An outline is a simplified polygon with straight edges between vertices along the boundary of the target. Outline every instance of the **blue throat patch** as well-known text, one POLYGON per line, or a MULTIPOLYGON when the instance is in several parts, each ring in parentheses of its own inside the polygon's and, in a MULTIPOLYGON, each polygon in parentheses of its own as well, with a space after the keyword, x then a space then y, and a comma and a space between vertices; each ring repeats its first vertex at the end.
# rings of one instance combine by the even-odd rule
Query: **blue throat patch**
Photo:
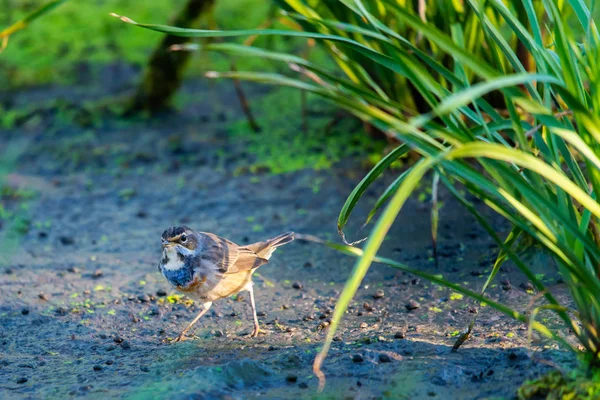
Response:
POLYGON ((161 272, 170 283, 175 286, 185 287, 193 281, 193 277, 194 273, 193 268, 189 263, 185 262, 182 268, 175 270, 170 270, 164 269, 161 265, 161 272))

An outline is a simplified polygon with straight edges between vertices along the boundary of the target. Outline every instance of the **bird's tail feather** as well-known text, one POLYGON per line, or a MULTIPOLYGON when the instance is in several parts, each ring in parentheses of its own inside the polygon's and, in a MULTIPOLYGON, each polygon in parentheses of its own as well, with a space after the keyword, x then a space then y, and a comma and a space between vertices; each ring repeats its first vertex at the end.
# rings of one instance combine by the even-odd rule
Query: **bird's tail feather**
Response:
POLYGON ((262 242, 259 242, 246 246, 248 248, 258 255, 258 256, 267 260, 269 259, 276 248, 289 243, 294 240, 294 232, 288 232, 262 242))

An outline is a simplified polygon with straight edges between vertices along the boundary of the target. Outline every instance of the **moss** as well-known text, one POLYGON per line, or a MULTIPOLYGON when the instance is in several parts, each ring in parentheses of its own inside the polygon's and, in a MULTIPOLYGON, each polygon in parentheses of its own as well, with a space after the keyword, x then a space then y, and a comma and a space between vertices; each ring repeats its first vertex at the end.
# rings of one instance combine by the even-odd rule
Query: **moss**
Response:
MULTIPOLYGON (((372 152, 383 152, 384 142, 372 140, 365 134, 361 124, 352 116, 346 115, 341 118, 335 108, 317 97, 307 96, 307 108, 310 114, 307 121, 308 129, 303 133, 301 118, 301 95, 296 89, 277 88, 255 100, 249 105, 256 111, 258 122, 263 130, 259 133, 252 132, 245 120, 240 120, 232 124, 229 129, 232 137, 244 142, 246 150, 253 158, 249 166, 238 167, 237 173, 252 173, 269 172, 275 174, 287 173, 304 169, 324 170, 331 167, 342 159, 358 155, 365 156, 372 152), (333 124, 337 117, 337 123, 333 124)), ((317 192, 320 188, 316 185, 311 189, 317 192)))
POLYGON ((525 382, 518 390, 518 398, 521 400, 533 399, 566 400, 590 400, 600 398, 600 373, 597 372, 591 375, 578 371, 574 371, 566 375, 558 371, 553 371, 537 379, 525 382))

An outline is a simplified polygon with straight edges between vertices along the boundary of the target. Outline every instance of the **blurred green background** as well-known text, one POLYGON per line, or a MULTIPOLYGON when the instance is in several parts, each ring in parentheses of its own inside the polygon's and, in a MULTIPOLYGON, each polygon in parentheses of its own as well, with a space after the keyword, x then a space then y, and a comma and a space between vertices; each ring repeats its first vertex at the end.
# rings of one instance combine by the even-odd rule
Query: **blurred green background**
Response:
MULTIPOLYGON (((14 89, 29 86, 52 83, 69 84, 78 76, 77 71, 88 67, 92 74, 100 68, 115 63, 125 63, 141 69, 146 65, 150 53, 162 38, 162 34, 141 30, 134 30, 109 15, 113 12, 122 15, 134 16, 137 20, 152 23, 165 24, 187 3, 182 0, 161 0, 140 2, 135 0, 85 0, 66 2, 29 26, 11 37, 8 46, 0 58, 0 80, 14 89)), ((218 0, 213 13, 202 18, 203 27, 216 26, 223 29, 255 28, 266 20, 272 6, 271 2, 258 0, 218 0)), ((32 0, 3 0, 0 10, 0 26, 7 26, 31 12, 44 2, 32 0)), ((209 69, 227 69, 228 63, 225 58, 214 53, 209 54, 199 53, 194 55, 193 60, 186 72, 190 76, 197 76, 209 69)), ((240 60, 241 66, 251 68, 255 67, 270 68, 271 63, 249 58, 240 60)), ((302 41, 270 38, 273 47, 294 46, 302 41)), ((267 39, 260 38, 258 43, 267 39)))

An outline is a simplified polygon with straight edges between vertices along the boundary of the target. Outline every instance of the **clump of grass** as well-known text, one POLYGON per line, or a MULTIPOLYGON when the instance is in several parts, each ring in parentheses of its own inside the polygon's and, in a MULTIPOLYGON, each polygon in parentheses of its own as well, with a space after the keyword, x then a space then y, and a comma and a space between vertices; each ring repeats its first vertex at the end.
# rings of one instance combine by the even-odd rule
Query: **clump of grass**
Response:
POLYGON ((571 399, 592 400, 600 397, 600 378, 597 373, 590 375, 577 370, 564 374, 559 371, 554 371, 537 379, 525 382, 518 390, 517 396, 519 400, 538 399, 542 398, 549 399, 571 399))

